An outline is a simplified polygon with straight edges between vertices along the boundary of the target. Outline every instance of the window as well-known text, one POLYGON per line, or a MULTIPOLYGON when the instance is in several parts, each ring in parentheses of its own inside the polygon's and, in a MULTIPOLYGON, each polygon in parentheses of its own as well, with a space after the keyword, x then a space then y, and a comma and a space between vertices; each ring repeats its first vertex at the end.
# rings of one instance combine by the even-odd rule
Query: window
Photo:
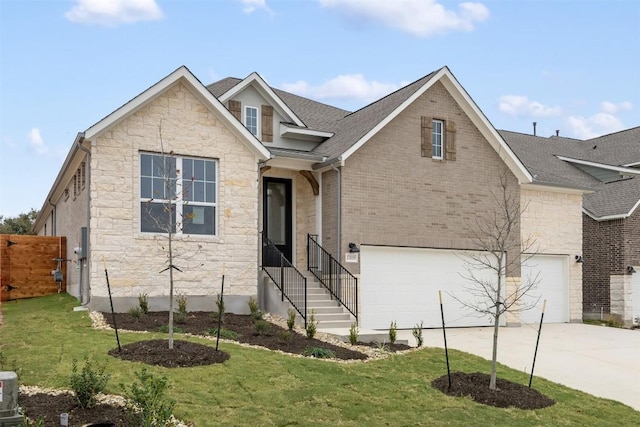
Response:
POLYGON ((441 120, 433 120, 432 125, 432 158, 437 159, 443 159, 444 122, 441 120))
POLYGON ((258 109, 255 107, 245 106, 245 127, 254 135, 258 136, 258 109))
POLYGON ((81 185, 81 190, 84 190, 86 182, 85 167, 85 162, 82 162, 81 165, 80 169, 80 173, 81 179, 80 177, 81 185))
POLYGON ((150 154, 141 154, 140 167, 141 227, 141 232, 155 232, 164 233, 169 230, 169 221, 172 225, 171 231, 180 234, 216 235, 216 223, 217 191, 216 184, 217 164, 216 160, 181 157, 172 157, 150 154), (171 209, 170 216, 167 210, 171 202, 171 209))

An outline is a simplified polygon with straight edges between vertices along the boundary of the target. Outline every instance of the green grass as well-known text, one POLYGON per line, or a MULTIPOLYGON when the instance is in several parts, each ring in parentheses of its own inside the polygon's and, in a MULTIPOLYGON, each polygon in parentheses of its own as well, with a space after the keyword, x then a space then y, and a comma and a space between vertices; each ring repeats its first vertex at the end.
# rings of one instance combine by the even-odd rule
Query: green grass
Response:
MULTIPOLYGON (((249 348, 222 342, 219 347, 232 356, 225 364, 202 367, 172 369, 150 366, 149 372, 169 377, 168 397, 177 400, 175 416, 199 427, 219 425, 303 425, 324 426, 396 425, 463 426, 480 424, 506 426, 583 426, 587 425, 612 426, 640 425, 640 413, 618 402, 601 399, 536 377, 533 384, 539 391, 557 401, 556 405, 540 410, 529 411, 488 407, 464 398, 449 398, 431 387, 429 382, 447 372, 443 349, 429 348, 368 363, 342 364, 312 359, 291 357, 269 351, 249 348)), ((66 294, 2 303, 5 325, 0 328, 0 351, 9 362, 15 360, 20 370, 20 383, 67 389, 73 359, 82 360, 87 354, 106 366, 106 372, 113 375, 105 391, 122 395, 118 383, 131 384, 134 374, 143 365, 112 358, 105 353, 116 345, 114 331, 93 330, 87 312, 72 312, 78 301, 66 294)), ((489 372, 490 362, 466 353, 450 351, 451 370, 489 372)), ((152 338, 166 338, 166 334, 120 333, 121 344, 152 338)), ((529 376, 499 365, 499 377, 526 384, 529 376)), ((176 339, 187 339, 210 345, 214 342, 177 335, 176 339)))

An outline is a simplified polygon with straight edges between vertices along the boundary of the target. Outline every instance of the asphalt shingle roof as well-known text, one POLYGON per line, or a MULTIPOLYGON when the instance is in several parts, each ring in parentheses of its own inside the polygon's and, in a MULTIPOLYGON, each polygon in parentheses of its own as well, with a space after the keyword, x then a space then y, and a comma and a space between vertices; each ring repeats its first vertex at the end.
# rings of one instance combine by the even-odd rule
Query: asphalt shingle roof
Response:
MULTIPOLYGON (((533 183, 592 191, 583 198, 584 208, 596 217, 602 217, 628 214, 640 200, 640 177, 604 183, 568 162, 561 160, 556 156, 561 156, 617 166, 640 162, 640 127, 630 129, 584 141, 576 139, 555 136, 547 138, 503 130, 498 131, 502 137, 533 177, 533 183)), ((438 72, 435 71, 353 113, 280 90, 272 88, 285 104, 311 129, 333 132, 334 136, 321 143, 308 153, 289 153, 310 158, 327 157, 329 161, 338 158, 428 82, 438 72)), ((206 87, 214 96, 219 97, 243 80, 229 77, 212 84, 206 87)), ((276 153, 286 156, 288 150, 276 153)))
POLYGON ((571 164, 557 158, 557 155, 574 158, 582 154, 582 141, 568 138, 555 137, 547 138, 503 130, 498 130, 500 134, 531 174, 535 183, 570 187, 580 189, 594 189, 599 185, 600 181, 585 173, 571 164))

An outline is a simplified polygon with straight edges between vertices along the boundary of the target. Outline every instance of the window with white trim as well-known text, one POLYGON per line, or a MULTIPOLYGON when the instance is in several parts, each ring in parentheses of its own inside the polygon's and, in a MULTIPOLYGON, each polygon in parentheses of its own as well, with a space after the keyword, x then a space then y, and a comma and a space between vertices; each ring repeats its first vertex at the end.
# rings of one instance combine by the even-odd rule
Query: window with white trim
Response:
POLYGON ((432 123, 432 158, 437 159, 443 159, 444 134, 444 123, 442 120, 438 120, 434 119, 432 123))
POLYGON ((217 161, 212 159, 162 156, 163 155, 142 153, 140 157, 140 180, 141 232, 162 233, 167 233, 171 222, 171 231, 180 234, 216 235, 217 187, 217 161))
POLYGON ((246 106, 245 109, 245 126, 253 135, 258 136, 258 110, 256 107, 246 106))

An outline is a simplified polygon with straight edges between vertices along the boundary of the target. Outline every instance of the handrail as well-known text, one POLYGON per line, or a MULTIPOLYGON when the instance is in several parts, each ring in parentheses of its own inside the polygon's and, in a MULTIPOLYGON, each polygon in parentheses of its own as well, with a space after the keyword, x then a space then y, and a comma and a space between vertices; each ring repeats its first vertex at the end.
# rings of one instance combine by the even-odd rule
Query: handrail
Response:
POLYGON ((317 235, 308 234, 307 257, 308 269, 330 293, 332 297, 348 310, 355 318, 357 323, 358 315, 358 289, 357 278, 352 274, 343 266, 328 252, 321 246, 317 243, 317 235))
POLYGON ((263 232, 262 245, 262 268, 281 292, 281 300, 287 299, 303 319, 305 328, 307 325, 307 278, 298 271, 272 241, 267 238, 263 232))

